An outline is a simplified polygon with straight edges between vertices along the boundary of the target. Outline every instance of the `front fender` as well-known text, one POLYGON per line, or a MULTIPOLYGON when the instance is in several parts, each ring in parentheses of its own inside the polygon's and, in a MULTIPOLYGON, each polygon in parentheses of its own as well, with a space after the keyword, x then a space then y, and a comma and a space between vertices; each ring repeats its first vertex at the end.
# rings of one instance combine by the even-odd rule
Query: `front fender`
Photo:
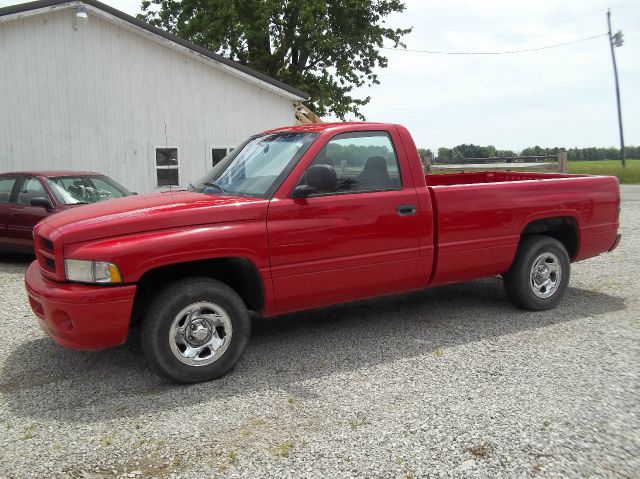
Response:
POLYGON ((137 282, 146 272, 162 266, 185 262, 228 257, 242 257, 248 259, 260 270, 268 269, 268 252, 265 221, 246 221, 223 224, 205 225, 154 231, 84 242, 64 246, 64 258, 110 261, 118 266, 125 284, 137 282))

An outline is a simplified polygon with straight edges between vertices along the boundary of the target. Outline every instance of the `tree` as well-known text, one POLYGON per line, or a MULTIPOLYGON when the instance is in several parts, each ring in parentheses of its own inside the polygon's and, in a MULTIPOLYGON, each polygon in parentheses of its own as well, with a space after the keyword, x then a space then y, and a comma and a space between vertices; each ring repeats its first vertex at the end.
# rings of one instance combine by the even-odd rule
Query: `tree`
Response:
POLYGON ((515 157, 516 155, 516 153, 514 151, 510 150, 497 150, 495 156, 500 157, 515 157))
MULTIPOLYGON (((460 152, 464 158, 477 158, 486 157, 485 153, 486 153, 485 149, 488 148, 472 144, 460 144, 454 148, 460 152)), ((495 152, 495 148, 492 146, 489 148, 493 148, 492 152, 495 152)))
POLYGON ((537 146, 525 148, 521 153, 521 156, 542 156, 546 155, 546 149, 541 148, 540 146, 536 145, 537 146))
POLYGON ((451 156, 452 152, 451 149, 445 147, 441 147, 438 149, 437 162, 440 163, 444 163, 442 164, 450 163, 451 161, 451 156))
POLYGON ((460 146, 464 146, 465 145, 460 145, 453 148, 451 154, 451 159, 454 164, 457 163, 462 163, 465 158, 465 156, 460 146))
POLYGON ((489 145, 487 146, 481 147, 481 153, 480 157, 485 158, 496 157, 497 155, 497 151, 494 145, 489 145))
POLYGON ((386 68, 389 60, 379 52, 385 40, 390 40, 394 46, 404 46, 400 38, 412 30, 384 26, 385 18, 391 13, 405 11, 403 0, 144 0, 139 18, 190 41, 311 94, 311 107, 321 116, 331 112, 342 119, 350 113, 364 120, 359 108, 370 101, 370 97, 356 98, 351 95, 353 88, 380 83, 375 68, 386 68))

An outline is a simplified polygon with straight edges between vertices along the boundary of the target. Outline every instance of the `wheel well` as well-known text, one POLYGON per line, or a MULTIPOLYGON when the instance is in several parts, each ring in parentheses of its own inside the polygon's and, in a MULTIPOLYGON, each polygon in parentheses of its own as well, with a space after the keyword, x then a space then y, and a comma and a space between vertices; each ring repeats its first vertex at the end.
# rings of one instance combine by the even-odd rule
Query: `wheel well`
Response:
POLYGON ((524 229, 521 235, 521 239, 526 236, 535 235, 546 235, 555 238, 563 244, 572 260, 578 252, 579 241, 579 237, 577 224, 575 218, 566 216, 568 217, 553 217, 536 220, 529 223, 524 229))
POLYGON ((264 287, 259 272, 252 262, 244 258, 219 258, 217 259, 195 261, 168 265, 156 268, 145 273, 138 281, 132 316, 132 323, 138 322, 154 296, 157 292, 169 283, 176 280, 192 276, 203 276, 212 278, 226 284, 237 292, 249 310, 261 312, 264 306, 264 287))

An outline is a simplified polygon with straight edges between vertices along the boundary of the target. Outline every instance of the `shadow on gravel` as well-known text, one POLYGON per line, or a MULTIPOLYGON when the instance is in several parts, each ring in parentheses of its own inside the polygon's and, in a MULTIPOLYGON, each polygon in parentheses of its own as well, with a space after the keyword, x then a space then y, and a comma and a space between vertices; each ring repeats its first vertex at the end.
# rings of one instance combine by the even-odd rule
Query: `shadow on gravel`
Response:
POLYGON ((34 260, 36 259, 34 254, 29 253, 17 252, 0 251, 0 269, 4 266, 3 262, 9 265, 22 265, 26 267, 34 260))
POLYGON ((310 392, 297 385, 302 381, 431 353, 440 346, 445 348, 544 327, 585 317, 610 313, 625 308, 623 299, 605 294, 570 288, 560 307, 552 311, 533 313, 517 310, 508 303, 499 280, 487 279, 464 284, 441 287, 424 291, 284 316, 275 319, 254 321, 252 339, 244 357, 234 371, 220 380, 191 386, 176 386, 152 374, 134 345, 93 353, 85 353, 63 349, 47 338, 21 344, 8 356, 0 376, 0 389, 10 410, 16 415, 70 422, 92 422, 118 418, 134 418, 148 413, 175 409, 221 398, 275 389, 286 390, 303 397, 310 392))

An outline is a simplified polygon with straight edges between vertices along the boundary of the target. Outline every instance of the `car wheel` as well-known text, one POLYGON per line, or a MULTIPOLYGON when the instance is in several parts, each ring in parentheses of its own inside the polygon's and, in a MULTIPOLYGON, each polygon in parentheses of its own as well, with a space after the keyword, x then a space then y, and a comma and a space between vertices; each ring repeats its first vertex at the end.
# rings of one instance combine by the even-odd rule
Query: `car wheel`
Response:
POLYGON ((505 289, 510 300, 518 307, 533 311, 547 310, 556 306, 564 294, 570 278, 570 260, 564 245, 552 237, 537 235, 524 238, 519 245, 515 260, 508 272, 503 275, 505 289))
POLYGON ((143 318, 141 329, 141 343, 143 351, 151 367, 160 374, 173 381, 184 383, 193 383, 211 380, 223 376, 238 362, 246 347, 250 334, 251 324, 246 306, 235 291, 223 283, 209 278, 199 277, 176 281, 161 291, 155 296, 143 318))

